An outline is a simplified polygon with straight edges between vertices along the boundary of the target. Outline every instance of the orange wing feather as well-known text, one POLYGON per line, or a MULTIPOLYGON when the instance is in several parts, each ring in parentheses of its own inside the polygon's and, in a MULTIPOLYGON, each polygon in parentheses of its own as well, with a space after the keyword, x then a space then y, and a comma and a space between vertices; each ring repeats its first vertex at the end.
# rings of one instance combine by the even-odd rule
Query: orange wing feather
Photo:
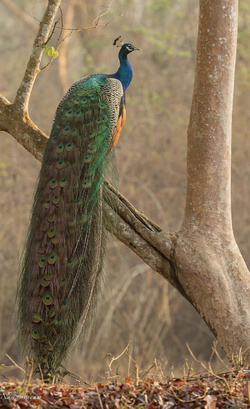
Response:
POLYGON ((122 128, 124 126, 126 118, 126 111, 125 104, 123 104, 123 105, 120 116, 119 116, 116 127, 115 128, 113 134, 113 149, 117 145, 122 128))

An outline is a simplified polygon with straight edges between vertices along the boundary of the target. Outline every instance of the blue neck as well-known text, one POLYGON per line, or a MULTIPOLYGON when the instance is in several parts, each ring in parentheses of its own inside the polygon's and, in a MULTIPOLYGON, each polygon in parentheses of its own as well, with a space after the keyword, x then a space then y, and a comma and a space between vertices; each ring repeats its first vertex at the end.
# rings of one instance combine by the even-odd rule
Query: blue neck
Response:
POLYGON ((126 56, 120 53, 119 54, 120 65, 118 71, 114 74, 111 76, 114 78, 116 78, 121 81, 124 91, 127 89, 131 81, 133 76, 133 72, 132 67, 126 56))

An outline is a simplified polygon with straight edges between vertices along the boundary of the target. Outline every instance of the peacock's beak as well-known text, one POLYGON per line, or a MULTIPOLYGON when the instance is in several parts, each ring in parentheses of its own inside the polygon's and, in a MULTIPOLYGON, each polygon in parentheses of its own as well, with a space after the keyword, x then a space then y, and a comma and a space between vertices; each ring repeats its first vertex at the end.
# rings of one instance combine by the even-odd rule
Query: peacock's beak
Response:
POLYGON ((139 47, 133 46, 134 48, 134 52, 136 50, 141 51, 141 49, 139 47))

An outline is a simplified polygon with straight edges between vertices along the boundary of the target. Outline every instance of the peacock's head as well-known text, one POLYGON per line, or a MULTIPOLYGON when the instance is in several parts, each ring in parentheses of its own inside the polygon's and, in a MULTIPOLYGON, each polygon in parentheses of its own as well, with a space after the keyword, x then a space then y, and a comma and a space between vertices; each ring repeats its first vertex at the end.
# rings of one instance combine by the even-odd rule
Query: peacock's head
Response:
POLYGON ((140 51, 140 48, 137 47, 132 44, 128 43, 123 43, 121 39, 121 36, 120 36, 114 40, 113 45, 118 46, 116 47, 121 47, 119 54, 126 57, 128 54, 136 50, 140 51))
POLYGON ((124 55, 125 56, 126 56, 130 53, 136 50, 140 51, 140 48, 137 47, 129 43, 124 43, 121 48, 120 53, 124 55))

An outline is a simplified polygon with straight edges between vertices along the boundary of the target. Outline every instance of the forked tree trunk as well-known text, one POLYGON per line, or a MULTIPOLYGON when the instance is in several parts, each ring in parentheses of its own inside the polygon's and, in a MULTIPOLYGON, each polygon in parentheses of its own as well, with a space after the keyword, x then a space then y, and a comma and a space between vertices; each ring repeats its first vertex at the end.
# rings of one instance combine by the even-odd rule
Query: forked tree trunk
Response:
MULTIPOLYGON (((122 196, 120 201, 118 231, 114 231, 118 238, 126 244, 156 271, 169 281, 193 305, 209 327, 230 359, 243 355, 244 364, 250 364, 250 274, 242 257, 234 238, 231 215, 231 129, 237 34, 238 0, 200 0, 200 14, 195 79, 188 135, 187 176, 187 189, 185 215, 180 230, 172 234, 163 231, 139 213, 122 196)), ((109 196, 105 198, 108 203, 112 189, 109 189, 109 196)))
POLYGON ((175 259, 177 276, 186 296, 207 323, 229 357, 244 352, 246 362, 250 363, 250 275, 234 239, 231 216, 231 128, 237 34, 237 0, 200 0, 200 17, 194 90, 188 133, 187 188, 185 215, 181 228, 177 235, 177 242, 175 250, 175 259))

